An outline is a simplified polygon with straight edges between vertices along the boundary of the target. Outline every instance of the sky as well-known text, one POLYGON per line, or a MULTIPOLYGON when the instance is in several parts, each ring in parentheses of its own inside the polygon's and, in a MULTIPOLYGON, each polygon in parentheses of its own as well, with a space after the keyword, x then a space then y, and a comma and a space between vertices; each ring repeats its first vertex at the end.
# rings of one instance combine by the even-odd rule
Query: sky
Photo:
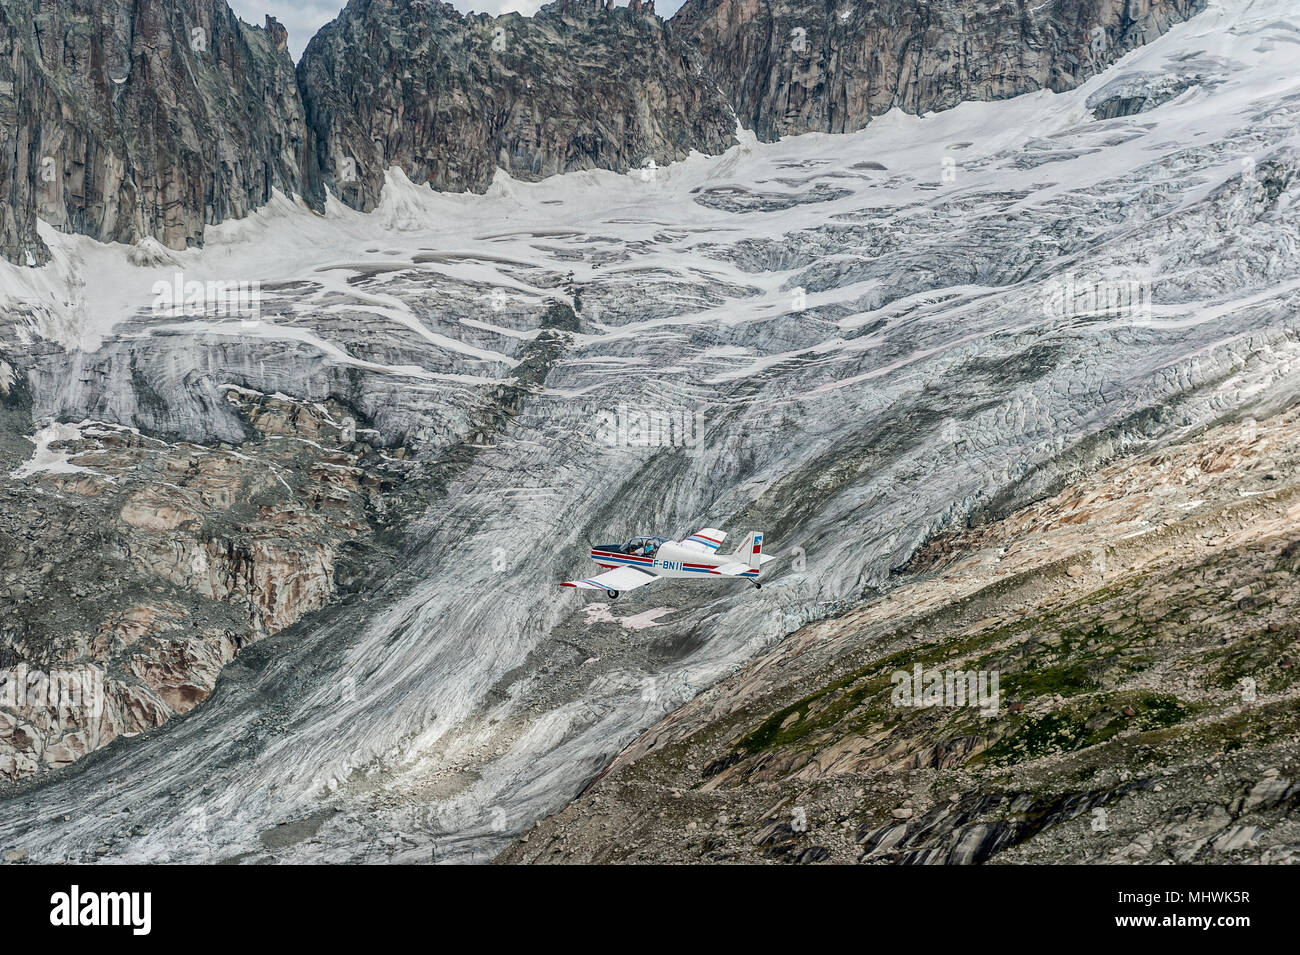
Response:
MULTIPOLYGON (((322 26, 334 18, 347 0, 226 0, 234 12, 247 22, 261 26, 267 13, 275 17, 287 28, 289 35, 289 49, 296 61, 301 55, 312 35, 322 26)), ((471 3, 464 0, 452 0, 452 5, 463 12, 483 12, 495 15, 512 12, 530 15, 550 0, 477 0, 471 3)), ((682 0, 656 0, 656 12, 661 16, 668 16, 681 5, 682 0)), ((628 0, 616 0, 617 5, 625 6, 628 0)))

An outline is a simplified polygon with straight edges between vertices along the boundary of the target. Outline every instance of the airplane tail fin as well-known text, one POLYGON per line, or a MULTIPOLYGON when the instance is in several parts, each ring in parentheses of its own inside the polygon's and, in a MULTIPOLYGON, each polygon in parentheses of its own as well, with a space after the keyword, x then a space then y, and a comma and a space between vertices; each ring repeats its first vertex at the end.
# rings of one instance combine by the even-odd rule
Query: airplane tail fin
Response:
POLYGON ((748 568, 752 570, 758 570, 761 574, 763 532, 750 532, 742 542, 735 552, 734 556, 737 561, 747 564, 748 568))

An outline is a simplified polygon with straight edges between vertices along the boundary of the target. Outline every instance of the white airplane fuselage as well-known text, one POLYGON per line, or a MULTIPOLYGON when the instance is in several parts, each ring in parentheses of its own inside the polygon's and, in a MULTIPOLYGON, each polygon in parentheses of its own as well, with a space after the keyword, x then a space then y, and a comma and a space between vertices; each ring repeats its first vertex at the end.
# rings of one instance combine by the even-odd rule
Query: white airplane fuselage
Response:
MULTIPOLYGON (((622 553, 615 544, 593 548, 590 553, 593 560, 602 567, 611 568, 622 566, 632 566, 661 577, 694 577, 713 573, 717 568, 735 560, 732 555, 707 554, 698 549, 684 546, 675 541, 664 541, 651 557, 622 553)), ((759 577, 759 569, 753 569, 734 575, 751 579, 759 577)))

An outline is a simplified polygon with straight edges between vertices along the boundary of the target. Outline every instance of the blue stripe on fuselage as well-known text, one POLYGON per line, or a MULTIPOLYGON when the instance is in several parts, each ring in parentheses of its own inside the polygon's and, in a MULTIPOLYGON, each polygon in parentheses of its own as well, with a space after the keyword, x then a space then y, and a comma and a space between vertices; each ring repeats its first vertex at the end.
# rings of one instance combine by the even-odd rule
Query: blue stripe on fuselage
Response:
MULTIPOLYGON (((653 573, 658 576, 657 569, 643 559, 632 559, 624 557, 605 556, 603 553, 601 557, 593 557, 596 563, 606 566, 618 564, 636 567, 649 573, 653 573)), ((721 564, 714 567, 683 567, 678 569, 686 572, 711 573, 721 564)), ((740 574, 734 575, 719 575, 722 576, 750 577, 759 575, 756 570, 749 570, 740 574)))

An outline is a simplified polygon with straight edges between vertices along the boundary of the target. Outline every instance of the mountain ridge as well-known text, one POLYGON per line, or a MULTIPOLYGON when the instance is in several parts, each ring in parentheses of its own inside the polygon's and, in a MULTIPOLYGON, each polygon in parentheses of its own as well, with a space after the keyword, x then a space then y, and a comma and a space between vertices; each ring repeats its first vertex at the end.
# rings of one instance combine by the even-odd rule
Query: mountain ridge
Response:
POLYGON ((0 254, 15 264, 41 266, 49 259, 36 220, 103 241, 134 243, 150 237, 175 250, 203 244, 205 226, 244 216, 280 190, 321 211, 328 190, 363 212, 374 208, 386 169, 397 164, 414 180, 441 190, 483 192, 499 167, 524 180, 593 167, 622 172, 728 148, 738 122, 764 139, 806 131, 852 131, 893 106, 916 112, 946 108, 965 98, 998 98, 1037 88, 1066 89, 1204 7, 1204 0, 1091 0, 1084 4, 1054 3, 1050 16, 1034 19, 1020 2, 1025 33, 998 6, 960 0, 942 4, 943 28, 935 30, 912 1, 862 7, 842 18, 832 3, 693 1, 664 21, 649 3, 615 8, 609 0, 558 0, 531 17, 460 13, 446 4, 421 0, 353 0, 313 37, 296 68, 287 53, 285 28, 269 16, 262 28, 241 22, 222 0, 76 0, 53 11, 36 0, 15 0, 0 12, 0 113, 11 119, 0 136, 0 192, 7 200, 0 222, 0 254), (984 25, 985 55, 960 42, 971 17, 984 25), (999 66, 1019 39, 1040 53, 1033 62, 999 66), (960 66, 946 82, 940 65, 956 57, 960 66))

